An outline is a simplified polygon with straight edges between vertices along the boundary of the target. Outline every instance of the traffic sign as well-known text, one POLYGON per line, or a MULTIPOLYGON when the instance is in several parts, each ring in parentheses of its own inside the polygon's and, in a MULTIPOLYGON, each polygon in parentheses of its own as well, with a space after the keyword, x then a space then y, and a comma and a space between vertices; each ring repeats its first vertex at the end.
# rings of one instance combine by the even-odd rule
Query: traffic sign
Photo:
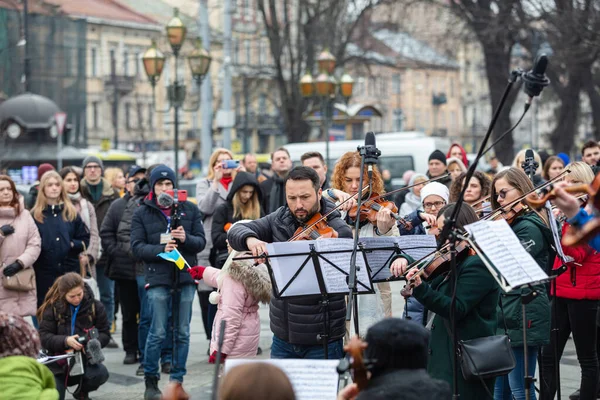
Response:
POLYGON ((65 112, 56 112, 54 116, 59 137, 60 135, 61 137, 65 126, 67 115, 65 112))

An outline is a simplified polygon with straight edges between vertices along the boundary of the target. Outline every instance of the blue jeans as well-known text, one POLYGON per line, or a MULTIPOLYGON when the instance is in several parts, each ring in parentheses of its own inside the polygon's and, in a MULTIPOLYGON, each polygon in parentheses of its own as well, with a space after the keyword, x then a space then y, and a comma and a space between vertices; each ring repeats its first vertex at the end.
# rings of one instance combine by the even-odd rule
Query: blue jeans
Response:
MULTIPOLYGON (((516 366, 507 376, 497 377, 496 380, 494 394, 494 400, 513 400, 525 400, 525 387, 524 378, 525 374, 524 347, 512 347, 516 362, 516 366)), ((534 377, 537 363, 538 347, 528 346, 528 376, 534 377)), ((530 388, 531 400, 536 400, 536 395, 533 383, 530 388)))
MULTIPOLYGON (((322 345, 294 345, 280 339, 274 335, 271 350, 271 358, 276 359, 325 359, 325 352, 322 345)), ((343 344, 343 339, 339 339, 328 343, 328 359, 340 359, 344 357, 343 344)))
MULTIPOLYGON (((144 365, 144 376, 151 376, 160 377, 158 364, 164 340, 166 339, 169 326, 168 319, 172 294, 169 286, 150 287, 147 292, 147 300, 150 306, 152 314, 152 320, 146 343, 144 365)), ((195 285, 180 286, 179 302, 172 301, 179 314, 177 319, 173 315, 173 324, 176 328, 176 334, 170 378, 171 381, 183 382, 183 378, 186 373, 186 364, 188 355, 190 338, 190 325, 192 313, 192 304, 195 293, 195 285)))
POLYGON ((100 300, 104 306, 110 327, 114 321, 114 310, 115 306, 114 297, 114 281, 108 278, 105 274, 105 270, 104 266, 96 266, 97 280, 99 290, 100 294, 100 300))
MULTIPOLYGON (((140 364, 143 364, 146 343, 152 320, 152 313, 147 300, 145 285, 145 276, 136 276, 138 294, 140 301, 140 316, 138 328, 138 334, 139 358, 140 364)), ((161 363, 171 363, 172 359, 172 347, 173 343, 172 338, 172 331, 170 327, 172 323, 171 318, 171 308, 169 302, 169 328, 167 331, 167 336, 162 346, 161 359, 161 363)))

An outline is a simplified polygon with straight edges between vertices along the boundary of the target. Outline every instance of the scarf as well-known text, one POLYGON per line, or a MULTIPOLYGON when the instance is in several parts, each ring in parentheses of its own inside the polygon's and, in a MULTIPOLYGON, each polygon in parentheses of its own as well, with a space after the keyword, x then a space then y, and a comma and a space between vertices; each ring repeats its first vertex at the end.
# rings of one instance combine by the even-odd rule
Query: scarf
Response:
POLYGON ((233 179, 231 175, 229 176, 223 176, 220 181, 220 182, 224 187, 227 191, 229 188, 229 186, 233 179))
POLYGON ((80 192, 73 194, 68 193, 68 196, 75 206, 79 205, 80 211, 79 209, 79 214, 83 221, 86 226, 90 229, 91 218, 90 213, 89 204, 82 196, 80 192))
POLYGON ((101 180, 98 184, 94 185, 90 184, 92 183, 87 182, 87 184, 90 194, 92 201, 95 204, 99 201, 102 196, 103 188, 103 181, 101 180))
POLYGON ((409 207, 410 207, 410 211, 406 214, 408 214, 416 210, 421 208, 421 201, 420 196, 418 196, 411 191, 411 192, 407 193, 405 197, 405 200, 403 204, 406 204, 408 208, 409 207))
POLYGON ((279 177, 277 174, 274 174, 273 178, 273 184, 270 192, 269 207, 268 213, 274 212, 277 209, 285 204, 285 190, 284 179, 279 177))

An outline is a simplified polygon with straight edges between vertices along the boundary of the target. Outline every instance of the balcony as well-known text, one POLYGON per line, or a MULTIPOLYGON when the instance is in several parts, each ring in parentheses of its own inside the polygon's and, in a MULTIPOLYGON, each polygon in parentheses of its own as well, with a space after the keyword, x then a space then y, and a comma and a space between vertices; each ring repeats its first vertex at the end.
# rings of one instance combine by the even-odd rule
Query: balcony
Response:
POLYGON ((129 76, 119 75, 115 76, 115 81, 116 85, 113 84, 113 77, 109 75, 104 78, 104 83, 105 89, 110 91, 114 90, 113 86, 116 86, 116 89, 121 97, 126 95, 134 90, 135 82, 135 76, 129 76))

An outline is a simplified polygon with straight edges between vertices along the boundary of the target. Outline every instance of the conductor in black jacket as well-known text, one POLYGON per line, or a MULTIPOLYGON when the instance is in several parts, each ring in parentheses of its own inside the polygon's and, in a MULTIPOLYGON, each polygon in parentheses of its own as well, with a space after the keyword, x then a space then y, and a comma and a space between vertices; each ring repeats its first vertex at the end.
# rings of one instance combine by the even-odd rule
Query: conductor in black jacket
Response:
MULTIPOLYGON (((344 295, 331 295, 329 305, 329 327, 325 326, 325 320, 320 296, 289 300, 272 298, 270 306, 270 326, 274 334, 271 354, 271 358, 292 358, 323 359, 325 355, 322 343, 318 339, 318 335, 329 332, 328 354, 329 359, 341 358, 343 354, 342 340, 345 333, 345 318, 346 308, 344 295)), ((291 170, 285 181, 285 192, 286 204, 265 217, 246 223, 233 225, 228 234, 228 240, 232 248, 239 251, 251 251, 255 257, 266 252, 266 244, 273 242, 285 242, 293 236, 295 231, 317 213, 326 214, 334 207, 332 203, 322 198, 319 177, 314 170, 308 167, 297 167, 291 170)), ((327 217, 327 224, 338 232, 339 238, 352 238, 351 230, 336 211, 327 217)), ((289 267, 298 269, 299 265, 289 267)))

